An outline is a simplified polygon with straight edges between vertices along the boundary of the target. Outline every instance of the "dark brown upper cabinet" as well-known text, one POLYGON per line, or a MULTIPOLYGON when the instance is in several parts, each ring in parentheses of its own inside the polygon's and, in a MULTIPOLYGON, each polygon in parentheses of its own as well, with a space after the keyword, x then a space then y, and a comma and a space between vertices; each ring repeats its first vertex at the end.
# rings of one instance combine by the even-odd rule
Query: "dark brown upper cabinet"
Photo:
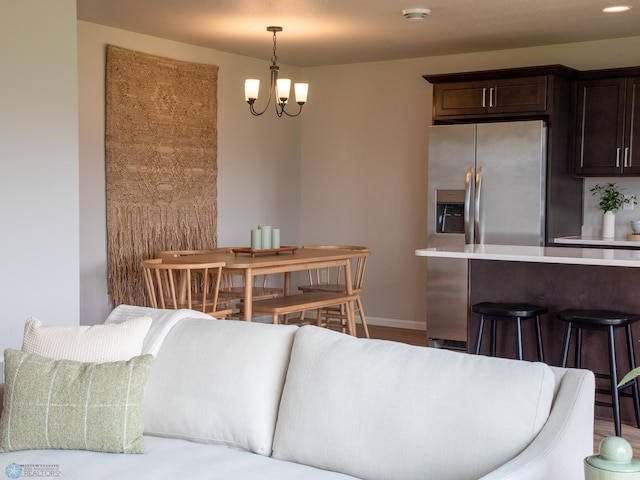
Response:
POLYGON ((640 69, 618 69, 584 73, 584 79, 578 82, 577 126, 575 156, 575 173, 579 176, 640 176, 640 69), (633 73, 637 76, 626 76, 633 73))
POLYGON ((436 117, 467 115, 501 114, 508 113, 539 112, 546 112, 547 84, 547 76, 538 76, 523 78, 497 80, 486 82, 468 82, 437 84, 434 87, 434 113, 436 117))
POLYGON ((533 117, 542 118, 549 115, 552 109, 553 79, 557 77, 575 78, 577 71, 558 65, 439 75, 424 75, 425 79, 433 84, 433 110, 432 115, 434 122, 447 122, 472 119, 480 121, 484 120, 533 117))

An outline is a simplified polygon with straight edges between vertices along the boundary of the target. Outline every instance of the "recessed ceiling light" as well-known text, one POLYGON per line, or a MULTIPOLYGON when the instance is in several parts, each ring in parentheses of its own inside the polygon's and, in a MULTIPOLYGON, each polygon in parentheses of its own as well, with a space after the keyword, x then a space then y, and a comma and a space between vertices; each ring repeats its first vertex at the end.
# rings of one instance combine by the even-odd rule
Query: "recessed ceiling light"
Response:
POLYGON ((607 7, 602 10, 605 13, 617 13, 629 11, 631 8, 631 6, 625 5, 621 5, 619 6, 615 6, 607 7))
POLYGON ((415 21, 416 20, 422 20, 430 14, 430 10, 426 8, 410 8, 402 10, 403 16, 409 20, 415 21))

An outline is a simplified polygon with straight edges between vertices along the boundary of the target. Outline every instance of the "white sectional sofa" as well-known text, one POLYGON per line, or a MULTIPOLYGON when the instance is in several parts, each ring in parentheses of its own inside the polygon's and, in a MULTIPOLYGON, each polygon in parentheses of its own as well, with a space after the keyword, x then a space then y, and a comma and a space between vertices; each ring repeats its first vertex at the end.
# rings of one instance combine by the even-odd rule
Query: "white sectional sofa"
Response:
POLYGON ((583 458, 593 453, 593 417, 594 381, 592 373, 584 370, 552 368, 544 364, 484 357, 387 341, 359 339, 312 326, 301 327, 216 320, 191 311, 171 312, 122 305, 113 311, 107 322, 116 323, 133 317, 150 316, 154 320, 142 351, 156 354, 144 392, 144 454, 124 454, 77 450, 19 450, 0 454, 0 467, 45 465, 63 479, 197 479, 216 480, 293 479, 448 480, 481 479, 562 480, 583 479, 583 458))

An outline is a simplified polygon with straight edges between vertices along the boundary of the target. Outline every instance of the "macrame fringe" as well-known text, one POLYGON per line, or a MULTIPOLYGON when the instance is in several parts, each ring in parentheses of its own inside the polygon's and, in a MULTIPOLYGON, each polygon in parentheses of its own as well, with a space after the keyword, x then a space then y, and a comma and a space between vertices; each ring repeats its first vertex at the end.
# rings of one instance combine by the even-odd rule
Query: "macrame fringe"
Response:
POLYGON ((137 206, 121 206, 112 208, 108 220, 109 227, 108 232, 108 292, 114 304, 147 305, 144 279, 142 269, 142 260, 155 257, 157 252, 165 250, 194 249, 208 249, 217 246, 216 221, 215 209, 208 207, 182 207, 177 211, 137 206))

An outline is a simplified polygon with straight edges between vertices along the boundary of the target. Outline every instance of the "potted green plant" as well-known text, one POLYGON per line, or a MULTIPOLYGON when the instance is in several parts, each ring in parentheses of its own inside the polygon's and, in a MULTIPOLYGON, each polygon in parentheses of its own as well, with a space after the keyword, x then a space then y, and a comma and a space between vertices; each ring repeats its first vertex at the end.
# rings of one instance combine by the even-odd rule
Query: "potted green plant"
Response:
POLYGON ((621 208, 626 204, 637 204, 635 195, 626 196, 621 192, 625 189, 619 187, 615 182, 611 182, 604 184, 597 184, 590 190, 592 194, 599 196, 599 208, 604 212, 603 219, 602 238, 610 238, 614 237, 615 231, 615 212, 621 208))

